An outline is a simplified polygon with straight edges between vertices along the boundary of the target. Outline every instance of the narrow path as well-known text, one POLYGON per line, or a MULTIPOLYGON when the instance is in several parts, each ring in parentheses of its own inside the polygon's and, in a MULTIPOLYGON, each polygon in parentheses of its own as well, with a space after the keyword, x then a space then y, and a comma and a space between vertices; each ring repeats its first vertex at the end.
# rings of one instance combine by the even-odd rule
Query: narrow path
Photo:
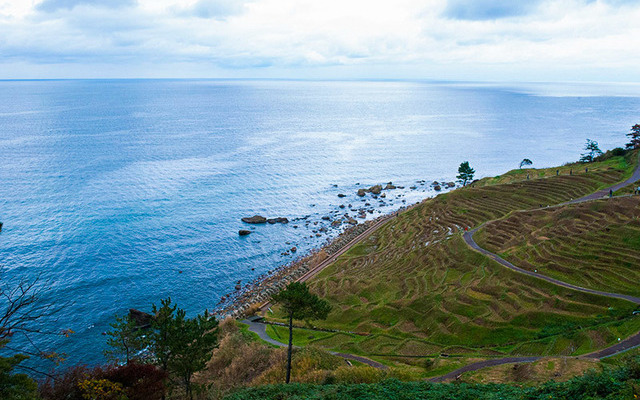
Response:
MULTIPOLYGON (((271 338, 266 332, 266 324, 260 322, 255 320, 247 319, 239 321, 249 326, 249 331, 257 334, 262 340, 279 347, 285 347, 288 345, 271 338)), ((389 368, 385 365, 365 357, 349 354, 329 351, 329 353, 344 359, 355 361, 380 369, 386 369, 389 368)))
MULTIPOLYGON (((588 293, 630 301, 636 304, 640 304, 640 298, 633 296, 590 289, 574 285, 540 274, 520 268, 495 254, 481 247, 474 241, 473 235, 483 226, 491 220, 465 233, 463 237, 468 246, 511 270, 544 280, 559 286, 588 293)), ((457 378, 462 374, 466 372, 478 370, 486 367, 507 364, 533 362, 542 358, 538 356, 531 357, 509 357, 482 361, 470 364, 442 376, 429 379, 433 382, 442 382, 446 380, 457 378)), ((640 347, 640 332, 612 346, 579 357, 583 358, 600 359, 624 352, 636 347, 640 347)), ((556 207, 566 205, 602 199, 609 195, 610 191, 614 192, 630 184, 640 181, 640 160, 631 177, 622 182, 578 199, 556 205, 556 207)))

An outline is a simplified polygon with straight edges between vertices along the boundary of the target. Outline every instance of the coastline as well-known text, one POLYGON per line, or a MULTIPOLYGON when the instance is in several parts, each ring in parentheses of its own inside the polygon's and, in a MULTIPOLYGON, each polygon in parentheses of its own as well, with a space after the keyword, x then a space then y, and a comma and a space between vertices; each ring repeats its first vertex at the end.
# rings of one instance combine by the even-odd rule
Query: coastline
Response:
POLYGON ((361 239, 401 213, 436 196, 429 196, 413 204, 401 207, 397 210, 357 224, 346 229, 323 245, 312 250, 287 264, 279 266, 265 274, 261 274, 238 290, 223 296, 212 312, 216 316, 221 319, 228 317, 237 318, 244 318, 257 311, 265 308, 269 305, 271 296, 281 290, 288 284, 295 281, 306 281, 314 276, 361 240, 361 239))

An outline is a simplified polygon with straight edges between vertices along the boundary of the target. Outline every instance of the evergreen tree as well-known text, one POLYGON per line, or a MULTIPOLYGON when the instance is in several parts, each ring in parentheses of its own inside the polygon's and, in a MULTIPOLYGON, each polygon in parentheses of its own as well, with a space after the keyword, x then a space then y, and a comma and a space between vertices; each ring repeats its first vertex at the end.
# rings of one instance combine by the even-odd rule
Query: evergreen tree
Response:
POLYGON ((112 348, 104 351, 105 356, 111 361, 117 362, 121 362, 121 356, 124 356, 124 360, 128 365, 132 360, 136 359, 138 354, 148 345, 148 341, 145 336, 145 332, 137 326, 136 322, 128 315, 122 317, 116 316, 114 322, 109 325, 114 329, 106 333, 109 337, 106 344, 112 348))
POLYGON ((640 148, 640 124, 636 124, 631 128, 631 132, 626 135, 630 137, 630 142, 626 144, 627 149, 635 149, 640 148))
POLYGON ((523 166, 528 166, 533 164, 533 162, 529 159, 526 158, 522 160, 519 165, 519 167, 521 170, 523 166))
POLYGON ((598 146, 598 142, 593 140, 587 139, 586 144, 584 149, 588 151, 582 154, 579 161, 584 163, 589 162, 593 162, 595 158, 602 155, 603 153, 598 146))
POLYGON ((293 327, 293 319, 326 319, 332 307, 328 302, 309 292, 308 288, 305 283, 295 282, 291 282, 284 290, 273 296, 273 301, 279 304, 282 308, 288 320, 289 330, 289 337, 287 359, 286 384, 290 382, 292 353, 293 327))
POLYGON ((472 181, 475 173, 475 169, 471 168, 468 161, 463 161, 460 165, 458 169, 459 176, 458 174, 456 177, 460 183, 461 182, 464 187, 468 182, 472 181))

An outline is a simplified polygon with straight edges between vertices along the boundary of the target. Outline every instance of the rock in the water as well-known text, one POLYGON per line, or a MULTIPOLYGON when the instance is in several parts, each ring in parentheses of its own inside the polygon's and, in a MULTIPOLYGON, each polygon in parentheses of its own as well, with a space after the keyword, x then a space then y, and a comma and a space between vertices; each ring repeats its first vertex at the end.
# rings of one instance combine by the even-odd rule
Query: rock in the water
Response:
POLYGON ((455 187, 455 183, 453 182, 448 182, 447 184, 446 182, 446 187, 449 188, 455 187))
POLYGON ((324 216, 320 219, 327 221, 331 220, 330 219, 330 217, 328 216, 324 216))
POLYGON ((365 195, 367 191, 364 189, 358 189, 357 194, 357 195, 361 197, 365 196, 365 195))
POLYGON ((153 316, 150 314, 140 311, 136 309, 129 309, 129 318, 134 321, 137 328, 142 328, 142 329, 150 327, 153 316))
POLYGON ((439 185, 435 185, 434 188, 434 190, 439 191, 441 190, 441 186, 439 185))
POLYGON ((410 189, 413 190, 417 189, 417 187, 415 186, 410 186, 410 189))
POLYGON ((386 198, 386 193, 383 193, 379 196, 382 198, 386 198))
POLYGON ((340 220, 334 220, 331 224, 332 227, 336 227, 341 225, 342 221, 340 220))
POLYGON ((344 209, 345 207, 344 203, 343 205, 342 203, 339 207, 339 208, 344 209))
POLYGON ((349 218, 348 221, 348 223, 353 225, 357 225, 357 220, 353 219, 354 218, 349 218))
POLYGON ((396 189, 396 186, 394 185, 390 182, 385 186, 385 190, 391 190, 396 189))
POLYGON ((238 234, 241 236, 246 236, 252 233, 252 231, 248 230, 244 230, 242 229, 238 231, 238 234))
POLYGON ((297 252, 297 246, 296 248, 295 246, 291 248, 290 251, 293 253, 297 252))
POLYGON ((346 195, 341 193, 340 192, 337 196, 340 198, 342 198, 346 197, 346 195))
POLYGON ((262 224, 267 222, 267 220, 265 217, 258 215, 256 215, 252 217, 245 217, 241 219, 243 222, 253 224, 262 224))
POLYGON ((376 185, 371 187, 370 186, 369 191, 372 193, 377 195, 380 194, 382 190, 382 186, 380 185, 376 185))
POLYGON ((275 218, 269 218, 271 219, 267 219, 267 223, 271 224, 275 224, 277 222, 275 218))
POLYGON ((278 217, 277 219, 276 217, 276 222, 286 224, 290 223, 289 222, 289 220, 285 217, 278 217))

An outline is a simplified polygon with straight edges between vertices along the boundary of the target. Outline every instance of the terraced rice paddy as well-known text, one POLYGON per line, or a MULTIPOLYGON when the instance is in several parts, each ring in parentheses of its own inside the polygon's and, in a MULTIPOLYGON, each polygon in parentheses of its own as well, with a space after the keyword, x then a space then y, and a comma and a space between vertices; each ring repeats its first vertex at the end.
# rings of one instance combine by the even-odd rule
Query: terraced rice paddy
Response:
POLYGON ((612 292, 640 296, 640 196, 616 198, 549 209, 516 213, 504 219, 486 224, 475 236, 476 242, 485 248, 500 255, 514 264, 579 286, 612 292))
MULTIPOLYGON (((509 270, 467 247, 461 236, 463 229, 505 216, 514 211, 561 203, 593 192, 623 179, 631 173, 633 162, 617 158, 603 163, 589 165, 589 173, 581 166, 568 175, 546 174, 544 178, 528 179, 521 172, 510 174, 509 178, 490 178, 426 201, 404 212, 357 245, 309 282, 313 291, 330 301, 334 308, 327 320, 313 322, 317 326, 345 331, 334 333, 300 330, 297 337, 301 344, 314 344, 340 351, 370 356, 385 361, 418 365, 424 361, 414 361, 424 357, 467 357, 467 361, 476 358, 501 356, 506 354, 529 355, 578 355, 603 347, 640 330, 640 319, 631 316, 634 305, 625 301, 592 295, 563 288, 509 270)), ((278 319, 278 310, 269 318, 278 319)))

